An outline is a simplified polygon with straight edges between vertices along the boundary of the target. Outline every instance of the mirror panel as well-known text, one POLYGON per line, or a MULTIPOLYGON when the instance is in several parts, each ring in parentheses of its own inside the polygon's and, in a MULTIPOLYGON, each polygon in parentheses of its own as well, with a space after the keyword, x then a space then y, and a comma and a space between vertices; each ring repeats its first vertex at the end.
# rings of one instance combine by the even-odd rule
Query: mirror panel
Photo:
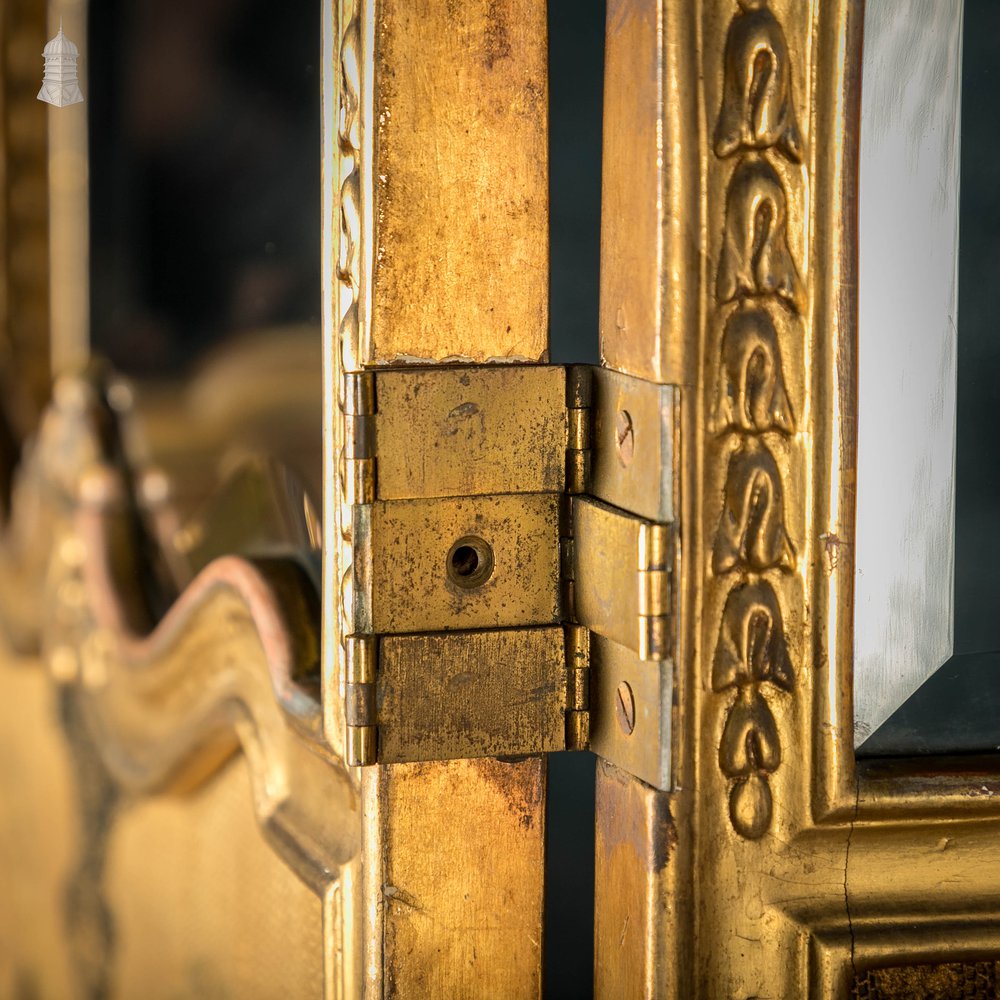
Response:
MULTIPOLYGON (((135 402, 149 458, 168 475, 174 501, 183 515, 198 509, 249 455, 269 455, 292 469, 318 508, 321 487, 322 415, 319 6, 306 0, 280 5, 258 0, 90 0, 87 19, 87 94, 90 177, 90 344, 92 352, 136 383, 135 402)), ((262 498, 287 480, 282 473, 261 479, 262 498)))
POLYGON ((951 656, 955 646, 953 589, 957 365, 957 280, 962 21, 962 0, 868 0, 865 10, 861 127, 859 231, 858 440, 855 598, 855 740, 858 745, 951 656))
POLYGON ((320 300, 318 10, 310 1, 279 5, 253 0, 139 0, 91 0, 89 36, 91 206, 92 346, 128 375, 161 377, 191 369, 212 347, 247 334, 306 322, 318 327, 320 300))
POLYGON ((1000 506, 1000 439, 995 432, 997 388, 1000 384, 1000 341, 996 335, 997 285, 995 278, 1000 262, 1000 198, 996 183, 997 136, 995 122, 1000 85, 994 70, 1000 49, 1000 9, 990 0, 965 0, 963 6, 959 284, 957 363, 958 375, 955 472, 954 576, 954 654, 858 748, 865 757, 994 752, 1000 744, 1000 618, 997 614, 996 566, 1000 557, 1000 537, 994 525, 1000 506))

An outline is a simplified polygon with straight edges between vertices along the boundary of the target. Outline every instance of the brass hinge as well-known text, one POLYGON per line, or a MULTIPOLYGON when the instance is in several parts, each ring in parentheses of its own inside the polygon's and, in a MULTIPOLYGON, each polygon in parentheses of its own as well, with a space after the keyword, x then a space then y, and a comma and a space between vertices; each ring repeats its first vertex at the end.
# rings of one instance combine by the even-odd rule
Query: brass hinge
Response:
POLYGON ((590 743, 590 691, 591 675, 590 652, 590 631, 577 623, 566 623, 565 628, 565 656, 567 672, 567 690, 565 747, 569 750, 588 750, 590 743))
MULTIPOLYGON (((672 498, 661 495, 673 476, 661 466, 672 450, 672 390, 587 366, 501 366, 376 369, 345 375, 341 399, 343 427, 342 476, 353 558, 345 585, 344 695, 350 764, 524 754, 592 747, 630 766, 618 742, 645 742, 645 731, 669 731, 669 698, 664 703, 663 684, 643 684, 640 676, 669 673, 674 535, 669 526, 672 498), (620 739, 606 726, 606 679, 613 673, 632 693, 620 739), (635 704, 653 691, 655 705, 635 704)), ((645 755, 659 764, 633 766, 647 780, 664 783, 662 746, 645 755)))

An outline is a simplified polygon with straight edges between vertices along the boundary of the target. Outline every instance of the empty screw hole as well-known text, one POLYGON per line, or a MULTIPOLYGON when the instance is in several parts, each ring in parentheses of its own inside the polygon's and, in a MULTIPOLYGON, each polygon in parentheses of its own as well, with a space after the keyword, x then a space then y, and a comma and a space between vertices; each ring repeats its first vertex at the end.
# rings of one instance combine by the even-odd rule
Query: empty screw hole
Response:
POLYGON ((464 578, 473 575, 479 566, 479 557, 476 551, 472 546, 466 545, 462 545, 453 552, 451 562, 454 571, 457 575, 464 578))
POLYGON ((447 560, 448 576, 454 584, 467 589, 477 587, 485 583, 492 573, 494 564, 492 548, 485 540, 477 537, 466 537, 458 540, 452 547, 447 560))

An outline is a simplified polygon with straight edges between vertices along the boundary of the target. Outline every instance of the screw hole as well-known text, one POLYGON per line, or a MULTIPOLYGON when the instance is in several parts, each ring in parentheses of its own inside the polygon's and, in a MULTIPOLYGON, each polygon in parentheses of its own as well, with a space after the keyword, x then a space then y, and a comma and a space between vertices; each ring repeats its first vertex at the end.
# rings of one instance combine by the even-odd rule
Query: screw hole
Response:
POLYGON ((450 550, 447 561, 447 572, 451 582, 465 589, 472 589, 483 585, 492 574, 494 566, 494 558, 491 546, 481 538, 473 536, 467 536, 456 541, 450 550))
POLYGON ((454 551, 450 560, 455 573, 459 576, 465 578, 473 575, 479 567, 479 557, 475 549, 468 545, 462 545, 454 551))

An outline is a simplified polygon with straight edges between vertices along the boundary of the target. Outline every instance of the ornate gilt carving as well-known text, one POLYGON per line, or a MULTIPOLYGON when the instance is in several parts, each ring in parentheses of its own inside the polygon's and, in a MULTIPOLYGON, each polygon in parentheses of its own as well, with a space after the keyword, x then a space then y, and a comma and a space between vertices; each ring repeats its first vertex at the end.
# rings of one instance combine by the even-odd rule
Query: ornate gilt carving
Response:
POLYGON ((761 433, 772 429, 792 433, 795 428, 794 414, 787 392, 775 325, 768 310, 758 305, 736 309, 727 319, 721 343, 721 364, 714 418, 714 430, 721 431, 731 429, 747 433, 761 433))
POLYGON ((729 777, 743 777, 755 772, 766 773, 775 771, 781 762, 781 749, 775 721, 766 701, 753 683, 742 686, 726 720, 719 751, 720 768, 729 777))
POLYGON ((781 745, 776 722, 762 691, 765 682, 787 692, 794 689, 794 680, 778 600, 771 585, 764 579, 753 583, 738 584, 727 596, 713 664, 712 688, 719 693, 735 686, 738 695, 728 710, 719 745, 719 765, 723 774, 732 781, 729 797, 731 822, 738 833, 748 839, 758 839, 770 827, 773 804, 768 775, 776 771, 781 761, 781 745))
POLYGON ((719 746, 719 766, 725 776, 734 780, 730 790, 730 816, 735 829, 748 840, 761 837, 771 823, 772 798, 767 776, 777 770, 781 760, 781 746, 776 722, 763 693, 763 684, 769 683, 785 691, 792 691, 794 683, 778 601, 770 584, 763 580, 756 583, 738 585, 728 594, 713 666, 712 688, 719 693, 735 686, 738 694, 727 714, 719 746))
POLYGON ((765 157, 748 153, 738 163, 732 175, 727 192, 722 248, 718 264, 717 297, 724 304, 745 296, 778 296, 798 311, 801 307, 801 282, 788 246, 786 193, 778 174, 765 157))
MULTIPOLYGON (((865 5, 846 0, 818 3, 665 0, 654 23, 645 5, 624 3, 609 20, 605 106, 634 128, 640 165, 670 149, 657 191, 665 219, 684 219, 685 229, 644 233, 638 224, 648 190, 626 197, 647 171, 606 157, 608 246, 628 246, 632 256, 606 261, 602 290, 629 290, 628 314, 644 304, 656 317, 644 329, 602 327, 602 353, 613 368, 683 385, 677 467, 681 553, 675 694, 674 790, 658 793, 605 764, 598 766, 596 995, 699 997, 979 996, 994 992, 992 960, 1000 948, 1000 787, 996 760, 856 761, 852 727, 856 337, 856 238, 861 49, 865 5), (763 538, 761 511, 773 513, 779 488, 785 534, 795 553, 776 545, 750 566, 743 536, 763 538), (794 418, 783 428, 772 410, 778 370, 775 360, 794 418), (782 115, 803 130, 790 150, 779 136, 782 115), (783 550, 787 568, 762 568, 783 550), (698 379, 685 377, 690 358, 699 358, 698 379), (648 133, 641 131, 653 106, 661 109, 648 133), (756 330, 737 316, 758 309, 756 330), (768 345, 751 363, 758 337, 768 345)), ((885 13, 900 31, 906 14, 885 13)), ((610 117, 605 130, 626 131, 610 117)))
POLYGON ((360 318, 362 223, 361 163, 361 86, 362 68, 360 25, 360 0, 343 0, 340 4, 340 23, 342 27, 339 56, 340 72, 338 135, 341 181, 339 203, 340 236, 337 271, 340 293, 340 326, 339 341, 342 372, 357 370, 362 355, 360 318))
MULTIPOLYGON (((358 400, 345 398, 343 373, 359 371, 364 359, 362 308, 364 274, 362 228, 363 219, 362 106, 363 51, 361 31, 362 0, 337 0, 338 62, 337 167, 341 178, 336 202, 339 222, 336 230, 337 288, 337 334, 333 342, 332 389, 338 404, 329 431, 334 441, 336 503, 326 508, 334 523, 332 554, 338 593, 335 653, 339 658, 338 674, 329 676, 330 682, 340 684, 348 672, 347 640, 356 630, 354 620, 355 531, 353 505, 364 498, 357 493, 359 464, 355 462, 348 427, 358 409, 358 400)), ((326 739, 333 748, 341 751, 345 737, 340 712, 329 707, 338 700, 328 696, 325 723, 326 739)))
POLYGON ((792 691, 794 684, 793 668, 787 646, 779 603, 773 588, 767 580, 762 579, 752 583, 740 583, 729 592, 723 611, 721 627, 713 661, 712 687, 717 693, 738 685, 768 681, 784 691, 792 691))
POLYGON ((797 125, 791 84, 792 64, 784 32, 765 0, 739 0, 740 12, 732 21, 727 34, 724 59, 724 89, 715 135, 715 154, 723 159, 742 149, 778 148, 793 162, 800 162, 802 155, 802 139, 797 125))
POLYGON ((761 837, 771 825, 773 802, 767 775, 776 771, 781 761, 781 751, 776 722, 763 696, 752 684, 742 687, 727 717, 719 749, 719 765, 724 775, 732 780, 729 796, 729 816, 735 829, 742 837, 753 840, 761 837))
MULTIPOLYGON (((727 459, 722 512, 714 538, 711 567, 715 575, 795 571, 796 553, 787 529, 782 476, 773 453, 759 435, 771 431, 794 435, 795 421, 786 386, 784 362, 771 310, 786 308, 800 314, 804 300, 802 282, 788 245, 789 207, 785 185, 768 157, 774 150, 796 164, 802 159, 803 141, 798 128, 792 84, 793 59, 781 24, 765 0, 739 0, 739 9, 728 28, 723 59, 721 102, 713 150, 719 160, 739 155, 726 187, 716 285, 718 303, 739 302, 726 319, 721 340, 713 428, 718 435, 735 430, 740 443, 727 459)), ((772 825, 773 800, 769 777, 781 763, 779 728, 760 687, 767 681, 788 692, 794 686, 780 601, 770 582, 758 580, 735 586, 726 597, 712 665, 712 687, 717 693, 736 685, 738 695, 727 711, 719 745, 719 768, 730 781, 730 822, 742 837, 758 840, 772 825)), ((720 438, 711 448, 712 461, 723 461, 725 454, 720 438)))
POLYGON ((724 496, 724 506, 715 537, 712 564, 713 571, 719 575, 738 569, 760 572, 776 568, 789 571, 794 568, 795 552, 785 524, 784 501, 780 475, 775 459, 765 444, 756 438, 747 438, 729 459, 724 496))

